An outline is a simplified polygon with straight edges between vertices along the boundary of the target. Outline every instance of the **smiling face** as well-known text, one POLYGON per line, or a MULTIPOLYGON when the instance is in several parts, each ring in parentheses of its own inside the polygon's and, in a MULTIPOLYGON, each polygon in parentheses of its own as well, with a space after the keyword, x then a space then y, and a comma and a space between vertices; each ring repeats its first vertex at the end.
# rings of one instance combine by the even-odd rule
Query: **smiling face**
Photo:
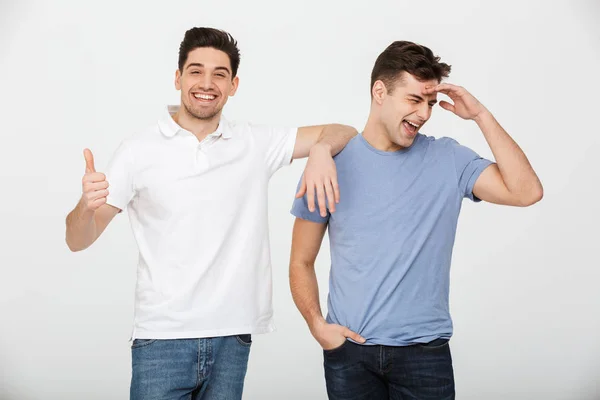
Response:
POLYGON ((234 77, 229 56, 224 52, 211 47, 199 47, 189 52, 186 61, 181 70, 177 69, 175 83, 176 89, 181 91, 181 105, 190 116, 202 120, 209 120, 219 116, 229 97, 234 95, 237 89, 239 81, 238 76, 234 77))
POLYGON ((433 105, 437 102, 435 94, 425 94, 424 89, 429 86, 435 86, 448 76, 451 70, 451 66, 440 61, 440 57, 436 56, 428 47, 409 41, 394 41, 380 54, 375 62, 371 75, 371 94, 372 98, 370 119, 373 130, 379 132, 378 136, 383 142, 379 144, 384 148, 397 149, 411 146, 419 131, 430 117, 433 105))
POLYGON ((394 83, 388 84, 389 90, 381 80, 374 83, 373 90, 373 100, 378 108, 378 116, 380 124, 384 127, 388 138, 390 142, 401 148, 410 147, 419 131, 431 116, 432 109, 438 100, 435 93, 427 95, 423 93, 426 87, 434 86, 440 83, 435 79, 421 81, 409 73, 403 71, 394 83))

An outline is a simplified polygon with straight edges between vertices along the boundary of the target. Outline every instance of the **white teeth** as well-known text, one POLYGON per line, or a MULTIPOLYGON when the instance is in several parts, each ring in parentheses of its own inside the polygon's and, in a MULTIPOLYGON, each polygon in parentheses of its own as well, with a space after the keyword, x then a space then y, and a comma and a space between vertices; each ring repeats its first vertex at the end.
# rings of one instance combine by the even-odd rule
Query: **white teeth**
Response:
POLYGON ((212 100, 216 97, 212 95, 194 94, 194 97, 200 99, 208 100, 212 100))
POLYGON ((406 121, 407 123, 415 127, 416 128, 418 128, 418 125, 411 122, 407 120, 406 121))

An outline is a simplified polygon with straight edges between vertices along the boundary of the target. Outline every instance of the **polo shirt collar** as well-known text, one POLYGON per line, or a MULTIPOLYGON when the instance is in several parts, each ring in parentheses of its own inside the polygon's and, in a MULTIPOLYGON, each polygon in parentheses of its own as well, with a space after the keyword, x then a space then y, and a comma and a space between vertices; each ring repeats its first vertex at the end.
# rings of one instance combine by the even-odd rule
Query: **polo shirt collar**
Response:
MULTIPOLYGON (((167 137, 172 137, 181 132, 188 132, 177 124, 171 115, 178 111, 180 106, 176 105, 168 105, 159 120, 158 123, 161 133, 167 137)), ((229 140, 232 136, 232 131, 228 127, 227 121, 222 114, 218 126, 215 132, 210 135, 217 137, 222 137, 229 140)))

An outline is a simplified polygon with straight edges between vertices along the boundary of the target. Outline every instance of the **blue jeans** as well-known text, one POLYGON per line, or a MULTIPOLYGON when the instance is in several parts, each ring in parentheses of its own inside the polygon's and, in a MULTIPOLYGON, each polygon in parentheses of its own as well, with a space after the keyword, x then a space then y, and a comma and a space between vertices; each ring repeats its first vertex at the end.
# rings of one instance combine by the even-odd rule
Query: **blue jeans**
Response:
POLYGON ((324 351, 325 378, 329 399, 359 400, 366 399, 415 400, 450 400, 455 398, 455 388, 451 355, 448 340, 438 339, 430 343, 402 347, 374 345, 360 345, 347 341, 336 349, 324 351))
POLYGON ((251 343, 250 334, 216 338, 159 340, 153 339, 135 339, 132 345, 132 377, 130 391, 130 400, 241 400, 251 343))

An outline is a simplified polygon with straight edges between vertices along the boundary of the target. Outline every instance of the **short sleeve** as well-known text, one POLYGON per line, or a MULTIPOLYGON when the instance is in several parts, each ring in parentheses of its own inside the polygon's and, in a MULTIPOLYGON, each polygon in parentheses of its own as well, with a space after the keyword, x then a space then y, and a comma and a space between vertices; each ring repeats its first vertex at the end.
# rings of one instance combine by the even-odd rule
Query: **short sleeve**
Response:
POLYGON ((450 139, 450 143, 458 180, 458 187, 463 198, 467 198, 475 202, 482 201, 473 194, 473 188, 478 178, 485 168, 493 164, 493 162, 480 156, 473 150, 465 146, 461 145, 453 139, 450 139))
POLYGON ((122 142, 113 155, 105 171, 105 173, 109 186, 109 194, 107 197, 107 203, 122 210, 124 210, 132 199, 134 194, 133 181, 133 160, 131 154, 131 144, 127 141, 122 142))
MULTIPOLYGON (((315 211, 311 212, 308 207, 308 203, 306 193, 303 197, 299 198, 295 198, 291 210, 291 214, 299 218, 317 223, 327 223, 331 214, 327 209, 327 216, 323 218, 320 214, 319 209, 317 203, 315 206, 315 211)), ((298 190, 302 181, 302 176, 297 186, 297 190, 298 190)), ((316 194, 315 196, 315 203, 316 203, 316 194)))
POLYGON ((292 158, 297 136, 298 128, 280 127, 273 127, 261 125, 251 125, 250 128, 253 134, 264 144, 265 151, 265 159, 270 176, 283 166, 287 166, 291 164, 292 158))

